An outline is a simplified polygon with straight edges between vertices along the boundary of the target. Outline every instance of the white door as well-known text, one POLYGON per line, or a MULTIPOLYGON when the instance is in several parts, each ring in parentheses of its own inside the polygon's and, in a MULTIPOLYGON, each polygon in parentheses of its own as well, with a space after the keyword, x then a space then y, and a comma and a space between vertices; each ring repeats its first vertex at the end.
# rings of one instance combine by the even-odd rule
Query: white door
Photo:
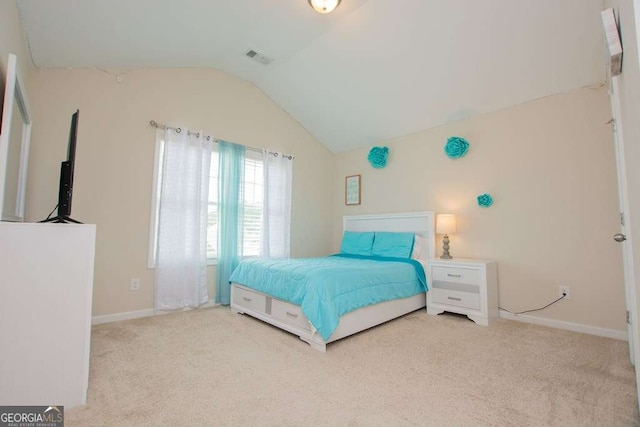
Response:
POLYGON ((631 319, 630 314, 637 313, 636 307, 634 271, 632 261, 632 244, 630 235, 626 231, 630 229, 629 221, 631 220, 628 208, 627 177, 624 153, 624 141, 623 137, 620 107, 620 101, 617 77, 613 77, 611 83, 611 88, 610 93, 613 118, 613 129, 616 158, 620 215, 620 229, 613 232, 612 238, 622 245, 623 265, 624 274, 627 317, 628 340, 631 363, 635 366, 635 361, 633 333, 633 325, 637 319, 631 319))

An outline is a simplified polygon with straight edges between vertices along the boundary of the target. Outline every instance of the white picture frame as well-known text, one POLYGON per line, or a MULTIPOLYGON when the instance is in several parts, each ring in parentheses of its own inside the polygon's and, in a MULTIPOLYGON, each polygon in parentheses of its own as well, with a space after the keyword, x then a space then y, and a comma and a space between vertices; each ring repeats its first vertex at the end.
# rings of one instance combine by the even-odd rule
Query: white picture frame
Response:
POLYGON ((24 216, 29 149, 32 123, 31 114, 27 97, 25 84, 15 54, 9 54, 7 64, 6 78, 2 117, 2 123, 0 129, 0 221, 24 222, 24 216))

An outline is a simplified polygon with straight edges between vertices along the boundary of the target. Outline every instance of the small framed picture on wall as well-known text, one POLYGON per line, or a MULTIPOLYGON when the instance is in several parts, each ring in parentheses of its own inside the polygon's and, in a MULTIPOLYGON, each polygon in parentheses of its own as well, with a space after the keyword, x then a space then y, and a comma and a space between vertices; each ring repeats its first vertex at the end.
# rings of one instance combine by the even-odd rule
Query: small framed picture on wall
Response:
POLYGON ((361 175, 354 175, 350 176, 347 176, 345 180, 345 205, 360 205, 361 201, 361 175))

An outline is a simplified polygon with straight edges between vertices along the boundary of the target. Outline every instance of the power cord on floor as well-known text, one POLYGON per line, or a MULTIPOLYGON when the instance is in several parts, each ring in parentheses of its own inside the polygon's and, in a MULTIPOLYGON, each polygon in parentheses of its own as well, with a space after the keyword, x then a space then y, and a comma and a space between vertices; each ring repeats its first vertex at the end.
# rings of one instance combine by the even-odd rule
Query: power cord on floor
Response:
POLYGON ((562 296, 559 298, 540 308, 532 309, 519 312, 513 312, 507 309, 500 307, 498 308, 505 311, 514 315, 522 314, 542 310, 552 305, 565 298, 567 294, 563 292, 562 296))

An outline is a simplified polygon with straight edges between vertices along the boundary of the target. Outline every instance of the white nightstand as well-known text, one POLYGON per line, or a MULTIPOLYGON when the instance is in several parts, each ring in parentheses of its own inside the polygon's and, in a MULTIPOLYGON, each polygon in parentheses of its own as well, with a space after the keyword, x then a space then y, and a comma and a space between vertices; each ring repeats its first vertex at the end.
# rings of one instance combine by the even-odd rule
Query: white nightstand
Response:
POLYGON ((492 261, 464 259, 453 259, 449 260, 437 259, 430 259, 427 263, 427 276, 429 288, 427 294, 427 313, 434 315, 447 311, 467 315, 467 317, 479 324, 488 325, 491 320, 498 318, 498 282, 496 262, 492 261))

